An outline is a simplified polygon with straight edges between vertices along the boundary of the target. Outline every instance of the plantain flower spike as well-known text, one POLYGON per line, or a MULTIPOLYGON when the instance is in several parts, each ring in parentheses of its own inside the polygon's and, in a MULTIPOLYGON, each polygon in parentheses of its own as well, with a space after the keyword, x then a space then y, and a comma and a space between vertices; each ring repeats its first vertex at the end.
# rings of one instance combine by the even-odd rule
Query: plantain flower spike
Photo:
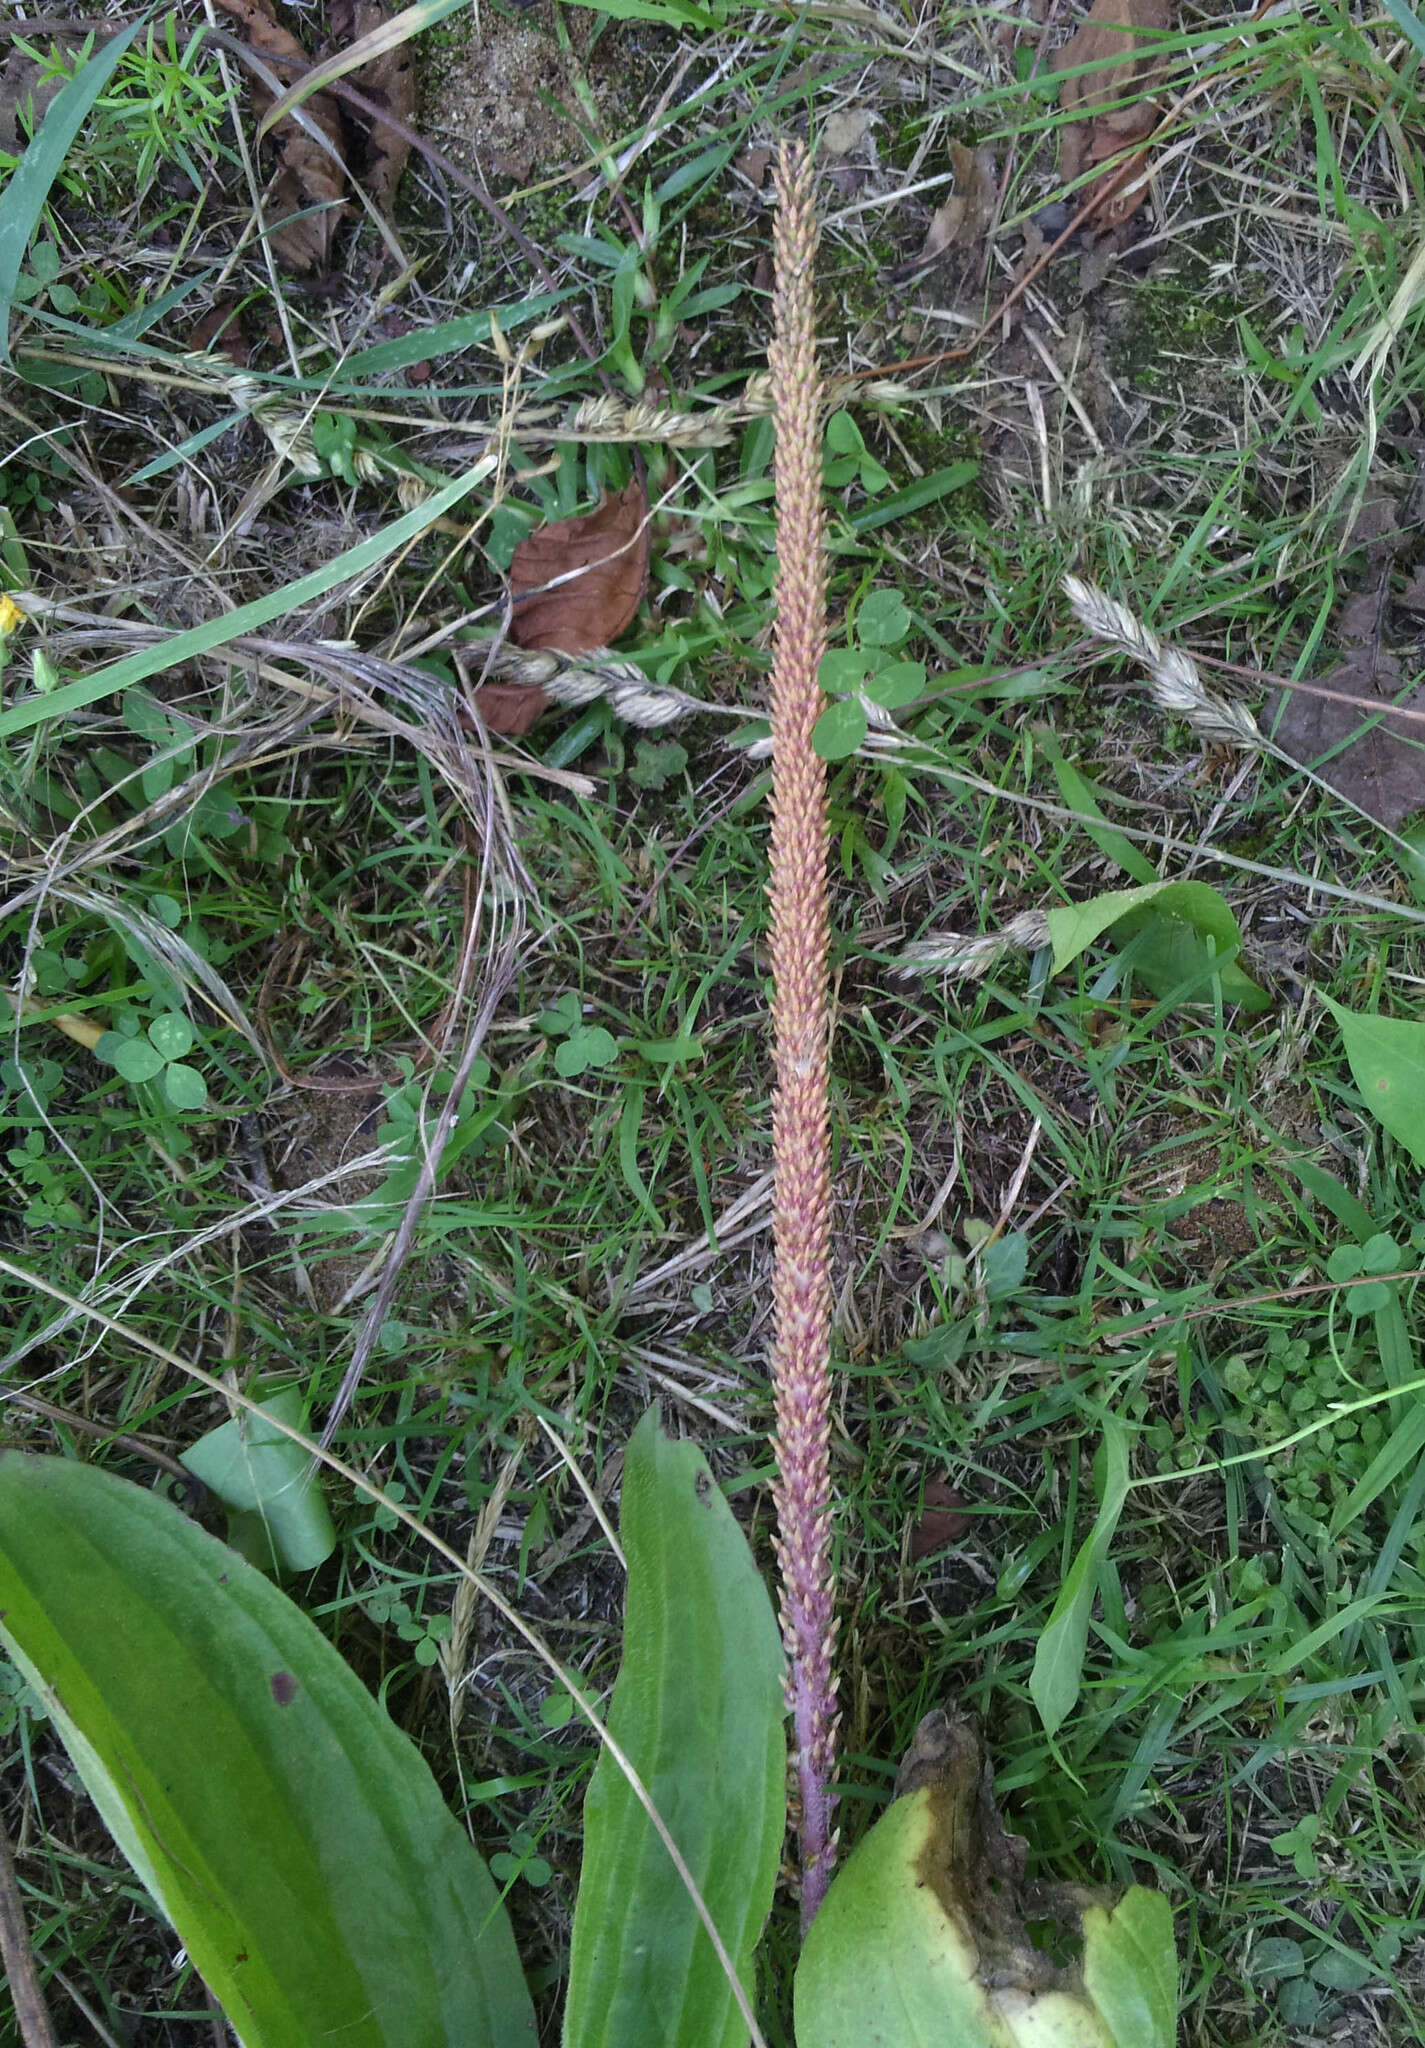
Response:
POLYGON ((811 738, 821 707, 817 670, 826 644, 826 590, 821 493, 820 386, 815 358, 814 273, 816 235, 810 158, 800 142, 783 143, 776 166, 774 337, 769 352, 773 397, 777 538, 776 620, 771 692, 772 777, 769 887, 775 1064, 773 1107, 775 1329, 772 1358, 776 1422, 778 1557, 798 1793, 802 1926, 808 1928, 826 1891, 836 1850, 832 1824, 837 1721, 830 1516, 830 1191, 827 823, 825 769, 811 738))

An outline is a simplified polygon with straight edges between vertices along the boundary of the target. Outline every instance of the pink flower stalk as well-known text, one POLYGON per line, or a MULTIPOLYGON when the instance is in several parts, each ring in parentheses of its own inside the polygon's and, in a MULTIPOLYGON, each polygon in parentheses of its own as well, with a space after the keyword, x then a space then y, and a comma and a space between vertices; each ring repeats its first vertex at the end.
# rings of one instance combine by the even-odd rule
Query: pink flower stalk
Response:
POLYGON ((810 161, 803 145, 782 144, 776 169, 774 336, 769 353, 776 438, 777 569, 775 650, 771 684, 772 759, 770 909, 775 1075, 773 1102, 775 1332, 772 1359, 776 1420, 778 1555, 801 1814, 798 1828, 804 1932, 825 1894, 836 1850, 832 1823, 837 1717, 834 1675, 833 1570, 830 1549, 830 1192, 827 826, 824 764, 813 748, 812 733, 823 706, 817 674, 826 639, 826 586, 821 495, 820 386, 815 357, 813 272, 816 240, 810 161))

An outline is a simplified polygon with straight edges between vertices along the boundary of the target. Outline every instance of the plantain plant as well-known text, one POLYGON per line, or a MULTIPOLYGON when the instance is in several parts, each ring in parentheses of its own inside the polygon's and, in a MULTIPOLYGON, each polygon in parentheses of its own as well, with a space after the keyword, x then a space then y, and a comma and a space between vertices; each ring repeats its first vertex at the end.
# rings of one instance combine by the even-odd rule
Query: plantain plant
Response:
MULTIPOLYGON (((778 633, 773 682, 772 944, 775 980, 775 1390, 781 1625, 743 1534, 697 1447, 668 1439, 651 1413, 632 1435, 625 1462, 620 1525, 628 1571, 624 1655, 605 1725, 577 1682, 536 1642, 604 1742, 585 1802, 585 1844, 562 2023, 566 2048, 758 2048, 756 1953, 783 1859, 789 1760, 795 1777, 803 1947, 793 1990, 798 2048, 1172 2048, 1178 2004, 1171 1913, 1158 1894, 1141 1890, 1082 1910, 1082 1962, 1056 1960, 1029 1941, 1020 1916, 1064 1917, 1023 1885, 1022 1848, 1002 1831, 972 1731, 938 1717, 902 1793, 834 1876, 836 1716, 831 1552, 827 924, 824 766, 813 745, 825 627, 812 274, 815 238, 807 155, 790 146, 780 154, 774 387, 778 430, 778 633)), ((533 2048, 535 2017, 504 1906, 484 1862, 443 1803, 429 1769, 312 1623, 275 1585, 163 1499, 78 1461, 0 1454, 0 1641, 43 1700, 115 1839, 249 2048, 533 2048)), ((288 1419, 268 1414, 277 1433, 301 1440, 288 1419)), ((460 1571, 456 1553, 420 1531, 460 1571)))

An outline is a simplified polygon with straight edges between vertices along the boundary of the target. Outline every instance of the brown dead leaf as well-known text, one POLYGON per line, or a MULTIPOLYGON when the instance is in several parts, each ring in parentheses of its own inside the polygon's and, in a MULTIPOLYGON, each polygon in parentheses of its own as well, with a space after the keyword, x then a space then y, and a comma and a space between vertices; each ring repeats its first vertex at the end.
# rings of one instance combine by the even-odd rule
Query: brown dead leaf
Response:
MULTIPOLYGON (((1152 98, 1165 67, 1155 39, 1169 28, 1170 0, 1097 0, 1069 43, 1054 56, 1054 68, 1061 71, 1095 63, 1102 68, 1064 80, 1059 104, 1072 117, 1060 130, 1060 177, 1066 184, 1149 135, 1158 119, 1152 98)), ((1122 227, 1140 207, 1147 187, 1137 182, 1146 164, 1146 154, 1124 174, 1124 190, 1106 202, 1094 219, 1098 231, 1122 227)), ((1091 197, 1097 181, 1078 193, 1080 204, 1091 197)))
POLYGON ((974 150, 954 140, 948 145, 955 178, 954 190, 934 214, 915 267, 927 265, 955 246, 972 246, 980 241, 993 223, 998 197, 998 178, 993 152, 987 148, 974 150))
POLYGON ((502 682, 489 682, 480 685, 473 691, 473 703, 488 732, 519 738, 530 732, 551 700, 539 686, 502 682))
POLYGON ((41 64, 18 48, 12 48, 0 66, 0 150, 11 156, 21 156, 64 82, 63 74, 46 78, 41 64))
POLYGON ((1404 680, 1400 659, 1380 642, 1385 599, 1388 592, 1389 556, 1383 553, 1376 584, 1347 598, 1336 623, 1336 638, 1344 650, 1341 662, 1319 680, 1319 687, 1337 694, 1329 699, 1294 690, 1279 695, 1273 737, 1283 751, 1376 820, 1393 829, 1415 812, 1425 808, 1425 721, 1399 716, 1399 711, 1425 713, 1425 687, 1417 687, 1402 699, 1398 696, 1404 680))
MULTIPOLYGON (((328 94, 316 93, 303 103, 303 111, 338 153, 336 160, 290 116, 279 122, 274 132, 282 163, 268 201, 269 214, 280 223, 270 234, 271 246, 281 262, 295 272, 329 269, 334 235, 345 210, 344 181, 340 164, 342 133, 337 103, 328 94)), ((279 76, 287 80, 308 64, 302 45, 277 21, 268 0, 217 0, 222 9, 240 23, 253 50, 273 61, 279 76)), ((253 105, 258 121, 272 100, 263 87, 253 86, 253 105)))
POLYGON ((967 1498, 942 1477, 936 1477, 926 1484, 923 1497, 923 1512, 911 1530, 909 1546, 911 1560, 917 1562, 963 1537, 970 1527, 967 1498))
POLYGON ((188 338, 188 349, 198 353, 212 351, 226 356, 239 368, 247 368, 251 355, 251 348, 243 333, 238 300, 229 296, 216 302, 194 322, 188 338))
POLYGON ((596 511, 539 528, 515 548, 509 580, 515 601, 510 634, 515 643, 526 648, 546 647, 573 654, 609 646, 625 631, 637 612, 647 578, 649 543, 646 491, 637 479, 620 492, 606 496, 596 511))
MULTIPOLYGON (((379 211, 388 216, 411 147, 407 134, 416 116, 415 72, 409 45, 404 43, 372 59, 351 74, 351 83, 364 97, 394 117, 399 127, 352 110, 351 119, 364 130, 364 159, 360 168, 362 181, 379 211)), ((340 46, 357 42, 389 18, 383 0, 333 0, 330 18, 332 39, 340 46)))
POLYGON ((823 157, 835 159, 851 154, 870 131, 876 117, 865 107, 853 107, 832 112, 823 123, 820 136, 820 153, 823 157))

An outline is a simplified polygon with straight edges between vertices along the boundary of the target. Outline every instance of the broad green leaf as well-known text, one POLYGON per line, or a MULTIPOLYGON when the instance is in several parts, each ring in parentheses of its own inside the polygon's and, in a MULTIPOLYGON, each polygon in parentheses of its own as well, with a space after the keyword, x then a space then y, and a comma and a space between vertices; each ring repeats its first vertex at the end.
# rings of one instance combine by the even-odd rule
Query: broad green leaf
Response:
POLYGON ((1321 998, 1340 1026, 1351 1073, 1370 1113, 1410 1154, 1417 1165, 1425 1166, 1425 1022, 1354 1013, 1325 996, 1321 998))
POLYGON ((1103 1494, 1093 1528, 1076 1555, 1036 1649, 1028 1686, 1046 1731, 1052 1736, 1073 1708, 1079 1694, 1090 1617, 1099 1569, 1107 1554, 1127 1493, 1129 1477, 1126 1431, 1114 1416, 1104 1417, 1106 1466, 1103 1494))
MULTIPOLYGON (((785 1747, 782 1649, 773 1607, 742 1532, 694 1444, 669 1440, 649 1413, 631 1439, 624 1470, 621 1527, 629 1570, 623 1658, 609 1713, 609 1727, 642 1779, 691 1872, 749 1997, 754 1990, 753 1953, 772 1900, 785 1825, 785 1747)), ((605 1752, 596 1767, 585 1802, 583 1871, 573 1928, 563 2040, 566 2048, 745 2048, 747 2029, 707 1934, 662 1842, 618 1767, 605 1752)))
POLYGON ((1090 839, 1106 857, 1140 884, 1152 886, 1160 879, 1147 856, 1120 831, 1109 824, 1102 811, 1092 787, 1073 764, 1065 758, 1052 731, 1041 727, 1035 729, 1034 740, 1051 764, 1064 803, 1072 810, 1090 839))
POLYGON ((911 615, 902 598, 894 591, 878 590, 868 594, 857 612, 855 625, 856 637, 864 647, 895 647, 907 637, 912 623, 911 615))
POLYGON ((932 1796, 928 1789, 894 1801, 838 1871, 806 1937, 794 1980, 794 2028, 797 2048, 983 2048, 994 2048, 1005 2037, 995 2031, 986 1993, 975 1979, 976 1956, 973 1939, 941 1905, 935 1885, 923 1881, 921 1865, 934 1840, 932 1796))
POLYGON ((968 1824, 952 1781, 947 1779, 895 1800, 839 1871, 807 1936, 793 1984, 797 2048, 1171 2048, 1176 2034, 1177 1973, 1170 1908, 1156 1894, 1133 1888, 1112 1914, 1096 1907, 1085 1913, 1084 1983, 1038 1992, 1016 1981, 1012 1957, 982 1957, 975 1912, 1007 1935, 1006 1914, 1013 1909, 997 1866, 975 1861, 981 1831, 968 1824))
POLYGON ((188 1015, 178 1011, 165 1011, 153 1019, 148 1026, 148 1037, 166 1061, 182 1059, 193 1046, 195 1035, 194 1027, 188 1015))
POLYGON ((118 1032, 107 1031, 102 1033, 95 1046, 96 1057, 112 1065, 124 1079, 135 1085, 152 1080, 162 1071, 166 1063, 164 1054, 146 1038, 127 1038, 118 1032))
POLYGON ((817 720, 813 730, 813 746, 818 755, 829 761, 839 761, 855 753, 865 740, 867 732, 866 715, 859 702, 853 697, 847 697, 832 704, 817 720))
POLYGON ((181 1463, 215 1494, 229 1514, 229 1540, 249 1561, 267 1572, 315 1570, 336 1548, 336 1534, 307 1452, 265 1417, 299 1428, 306 1422, 300 1390, 290 1387, 263 1401, 259 1414, 247 1410, 207 1433, 181 1455, 181 1463))
POLYGON ((912 661, 895 661, 887 664, 869 676, 864 685, 865 694, 873 702, 886 709, 899 709, 914 701, 925 693, 927 678, 924 664, 912 661))
POLYGON ((164 1089, 172 1106, 182 1112, 191 1112, 203 1109, 207 1102, 207 1084, 201 1072, 186 1063, 176 1062, 167 1066, 163 1072, 164 1089))
POLYGON ((858 691, 867 677, 869 663, 866 653, 861 648, 831 648, 822 656, 818 668, 818 682, 821 689, 829 695, 841 695, 858 691))
POLYGON ((51 102, 42 122, 0 195, 0 359, 10 362, 9 335, 10 313, 20 272, 32 236, 42 216, 51 187, 92 106, 145 21, 141 16, 89 58, 51 102))
POLYGON ((1211 979, 1219 976, 1224 1001, 1258 1012, 1269 1006, 1269 997, 1233 960, 1221 958, 1191 926, 1175 916, 1150 910, 1131 914, 1116 928, 1115 939, 1136 938, 1133 955, 1133 971, 1159 998, 1201 1002, 1210 1000, 1211 979))
POLYGON ((590 1068, 601 1069, 614 1063, 619 1055, 618 1043, 604 1026, 582 1026, 555 1049, 555 1066, 560 1075, 569 1078, 578 1077, 590 1068))
MULTIPOLYGON (((1048 913, 1054 972, 1060 972, 1105 933, 1124 925, 1126 933, 1138 928, 1149 915, 1174 920, 1184 928, 1183 936, 1213 941, 1216 957, 1224 962, 1220 970, 1225 999, 1257 1010, 1268 1006, 1268 996, 1225 956, 1241 948, 1241 932, 1221 894, 1207 883, 1165 881, 1100 895, 1083 903, 1058 907, 1048 913)), ((1175 954, 1168 960, 1167 971, 1172 977, 1164 994, 1189 977, 1193 966, 1178 972, 1176 962, 1188 956, 1175 954)), ((1209 958, 1205 946, 1197 946, 1194 957, 1204 962, 1209 958)))
POLYGON ((339 2040, 345 2048, 533 2048, 534 2020, 508 1923, 484 1864, 445 1807, 427 1765, 311 1622, 274 1586, 162 1498, 77 1461, 0 1453, 0 1638, 46 1704, 102 1817, 250 2048, 303 2048, 339 2040))
POLYGON ((1083 1916, 1085 1941, 1083 1964, 1085 1987, 1119 2048, 1175 2048, 1179 2002, 1179 1976, 1171 1906, 1159 1892, 1134 1886, 1111 1913, 1100 1907, 1088 1907, 1083 1916))

